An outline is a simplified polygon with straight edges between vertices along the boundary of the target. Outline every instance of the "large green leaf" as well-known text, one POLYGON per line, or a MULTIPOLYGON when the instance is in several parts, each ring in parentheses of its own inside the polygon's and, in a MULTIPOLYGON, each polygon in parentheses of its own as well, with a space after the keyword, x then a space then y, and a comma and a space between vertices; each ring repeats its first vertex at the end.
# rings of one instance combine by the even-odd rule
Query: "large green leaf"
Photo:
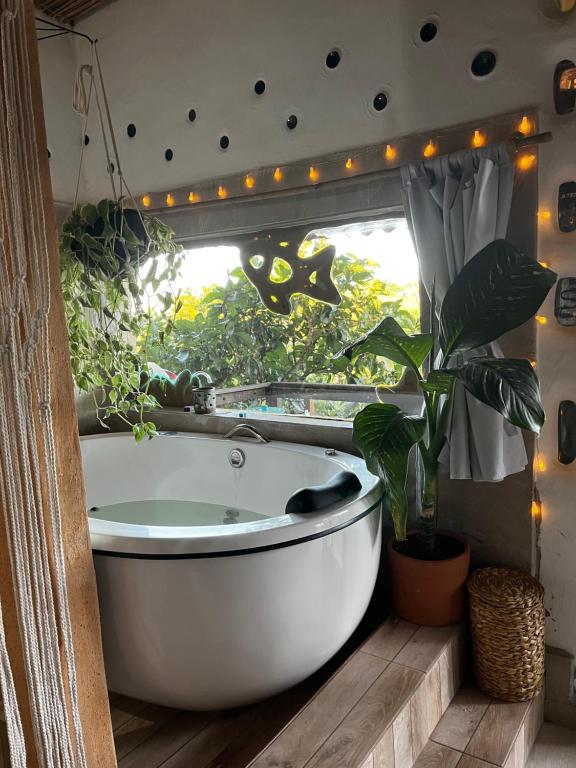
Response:
POLYGON ((386 317, 382 322, 355 342, 341 351, 340 355, 344 355, 352 360, 359 355, 368 353, 387 358, 397 363, 417 370, 422 364, 431 350, 432 344, 432 334, 424 334, 408 335, 393 317, 386 317))
POLYGON ((498 358, 473 358, 460 367, 445 371, 461 381, 469 392, 477 398, 500 413, 511 423, 521 428, 527 429, 538 434, 545 419, 540 397, 540 391, 538 379, 532 367, 526 360, 498 358))
POLYGON ((403 541, 406 537, 406 526, 408 507, 405 486, 407 474, 409 454, 414 445, 423 438, 427 422, 424 417, 407 415, 396 406, 389 404, 376 403, 366 406, 354 419, 354 443, 361 451, 371 472, 381 478, 385 487, 387 505, 392 517, 397 539, 403 541))
POLYGON ((454 382, 452 377, 446 371, 441 369, 442 370, 432 370, 425 381, 418 382, 424 392, 441 395, 446 395, 451 392, 454 382))
POLYGON ((440 344, 445 356, 470 350, 493 341, 506 332, 524 323, 536 313, 556 279, 556 274, 520 252, 504 240, 496 240, 481 250, 465 265, 448 290, 443 302, 440 315, 440 344))

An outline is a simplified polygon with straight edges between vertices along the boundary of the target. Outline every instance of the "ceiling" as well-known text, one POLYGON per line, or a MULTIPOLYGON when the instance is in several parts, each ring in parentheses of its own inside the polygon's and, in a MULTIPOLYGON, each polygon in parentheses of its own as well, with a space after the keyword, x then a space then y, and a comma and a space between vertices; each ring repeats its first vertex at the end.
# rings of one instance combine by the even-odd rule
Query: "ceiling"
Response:
POLYGON ((38 10, 42 11, 58 21, 68 24, 72 24, 87 15, 97 10, 106 4, 110 0, 37 0, 36 5, 38 10))

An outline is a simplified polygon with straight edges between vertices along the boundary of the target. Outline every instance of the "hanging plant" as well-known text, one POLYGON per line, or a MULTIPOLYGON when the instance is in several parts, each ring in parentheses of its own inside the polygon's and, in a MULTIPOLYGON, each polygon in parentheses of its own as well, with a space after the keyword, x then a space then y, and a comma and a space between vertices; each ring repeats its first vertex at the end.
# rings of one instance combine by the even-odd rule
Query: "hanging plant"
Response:
POLYGON ((93 269, 97 268, 110 277, 127 275, 132 267, 141 266, 148 258, 173 251, 172 230, 156 218, 143 214, 135 208, 126 208, 122 202, 104 199, 96 205, 86 204, 75 209, 63 226, 62 233, 63 247, 86 267, 93 269))
POLYGON ((146 370, 148 337, 153 315, 155 324, 160 320, 162 339, 170 333, 179 304, 172 284, 179 272, 182 248, 173 239, 173 231, 157 218, 124 206, 122 201, 103 200, 96 205, 84 205, 75 209, 63 226, 60 251, 62 285, 68 329, 72 370, 77 389, 93 394, 98 417, 105 427, 111 417, 118 417, 130 425, 137 440, 156 434, 155 424, 145 419, 145 412, 160 406, 157 400, 147 389, 141 390, 141 372, 146 370))

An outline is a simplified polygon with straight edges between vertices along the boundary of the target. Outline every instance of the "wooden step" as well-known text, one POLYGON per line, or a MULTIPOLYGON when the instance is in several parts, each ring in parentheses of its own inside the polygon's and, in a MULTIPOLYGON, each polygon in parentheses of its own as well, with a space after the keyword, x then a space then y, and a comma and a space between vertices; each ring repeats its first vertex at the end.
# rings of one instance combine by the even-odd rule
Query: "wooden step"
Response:
POLYGON ((289 765, 294 768, 411 768, 459 688, 464 658, 464 628, 460 625, 443 628, 419 627, 391 617, 380 627, 319 691, 307 705, 251 764, 249 768, 276 768, 289 765))
POLYGON ((543 721, 543 692, 531 702, 509 703, 490 698, 472 686, 464 686, 458 692, 432 734, 428 743, 413 768, 495 768, 524 768, 532 747, 543 721))

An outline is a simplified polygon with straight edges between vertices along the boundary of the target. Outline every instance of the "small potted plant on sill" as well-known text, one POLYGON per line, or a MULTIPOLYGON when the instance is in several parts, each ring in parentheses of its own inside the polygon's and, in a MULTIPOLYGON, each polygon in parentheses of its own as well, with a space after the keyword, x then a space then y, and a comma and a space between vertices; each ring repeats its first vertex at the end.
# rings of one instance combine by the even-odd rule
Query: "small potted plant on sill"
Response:
POLYGON ((436 511, 439 463, 451 410, 455 382, 459 380, 473 396, 500 413, 512 424, 538 434, 544 421, 537 376, 528 360, 473 356, 474 350, 491 342, 530 319, 537 311, 556 279, 555 273, 519 252, 504 240, 497 240, 484 248, 467 263, 449 288, 439 310, 432 289, 429 333, 407 335, 393 318, 387 317, 371 331, 344 349, 340 354, 352 360, 363 353, 383 356, 410 369, 416 375, 424 401, 423 416, 409 416, 394 404, 370 403, 356 417, 354 423, 354 442, 363 455, 371 472, 380 477, 385 488, 386 503, 393 520, 395 536, 389 543, 395 608, 399 616, 418 624, 439 625, 454 623, 464 618, 465 586, 470 556, 468 545, 457 537, 438 532, 436 511), (406 491, 409 457, 413 449, 417 451, 423 476, 418 532, 407 532, 408 505, 406 491))

